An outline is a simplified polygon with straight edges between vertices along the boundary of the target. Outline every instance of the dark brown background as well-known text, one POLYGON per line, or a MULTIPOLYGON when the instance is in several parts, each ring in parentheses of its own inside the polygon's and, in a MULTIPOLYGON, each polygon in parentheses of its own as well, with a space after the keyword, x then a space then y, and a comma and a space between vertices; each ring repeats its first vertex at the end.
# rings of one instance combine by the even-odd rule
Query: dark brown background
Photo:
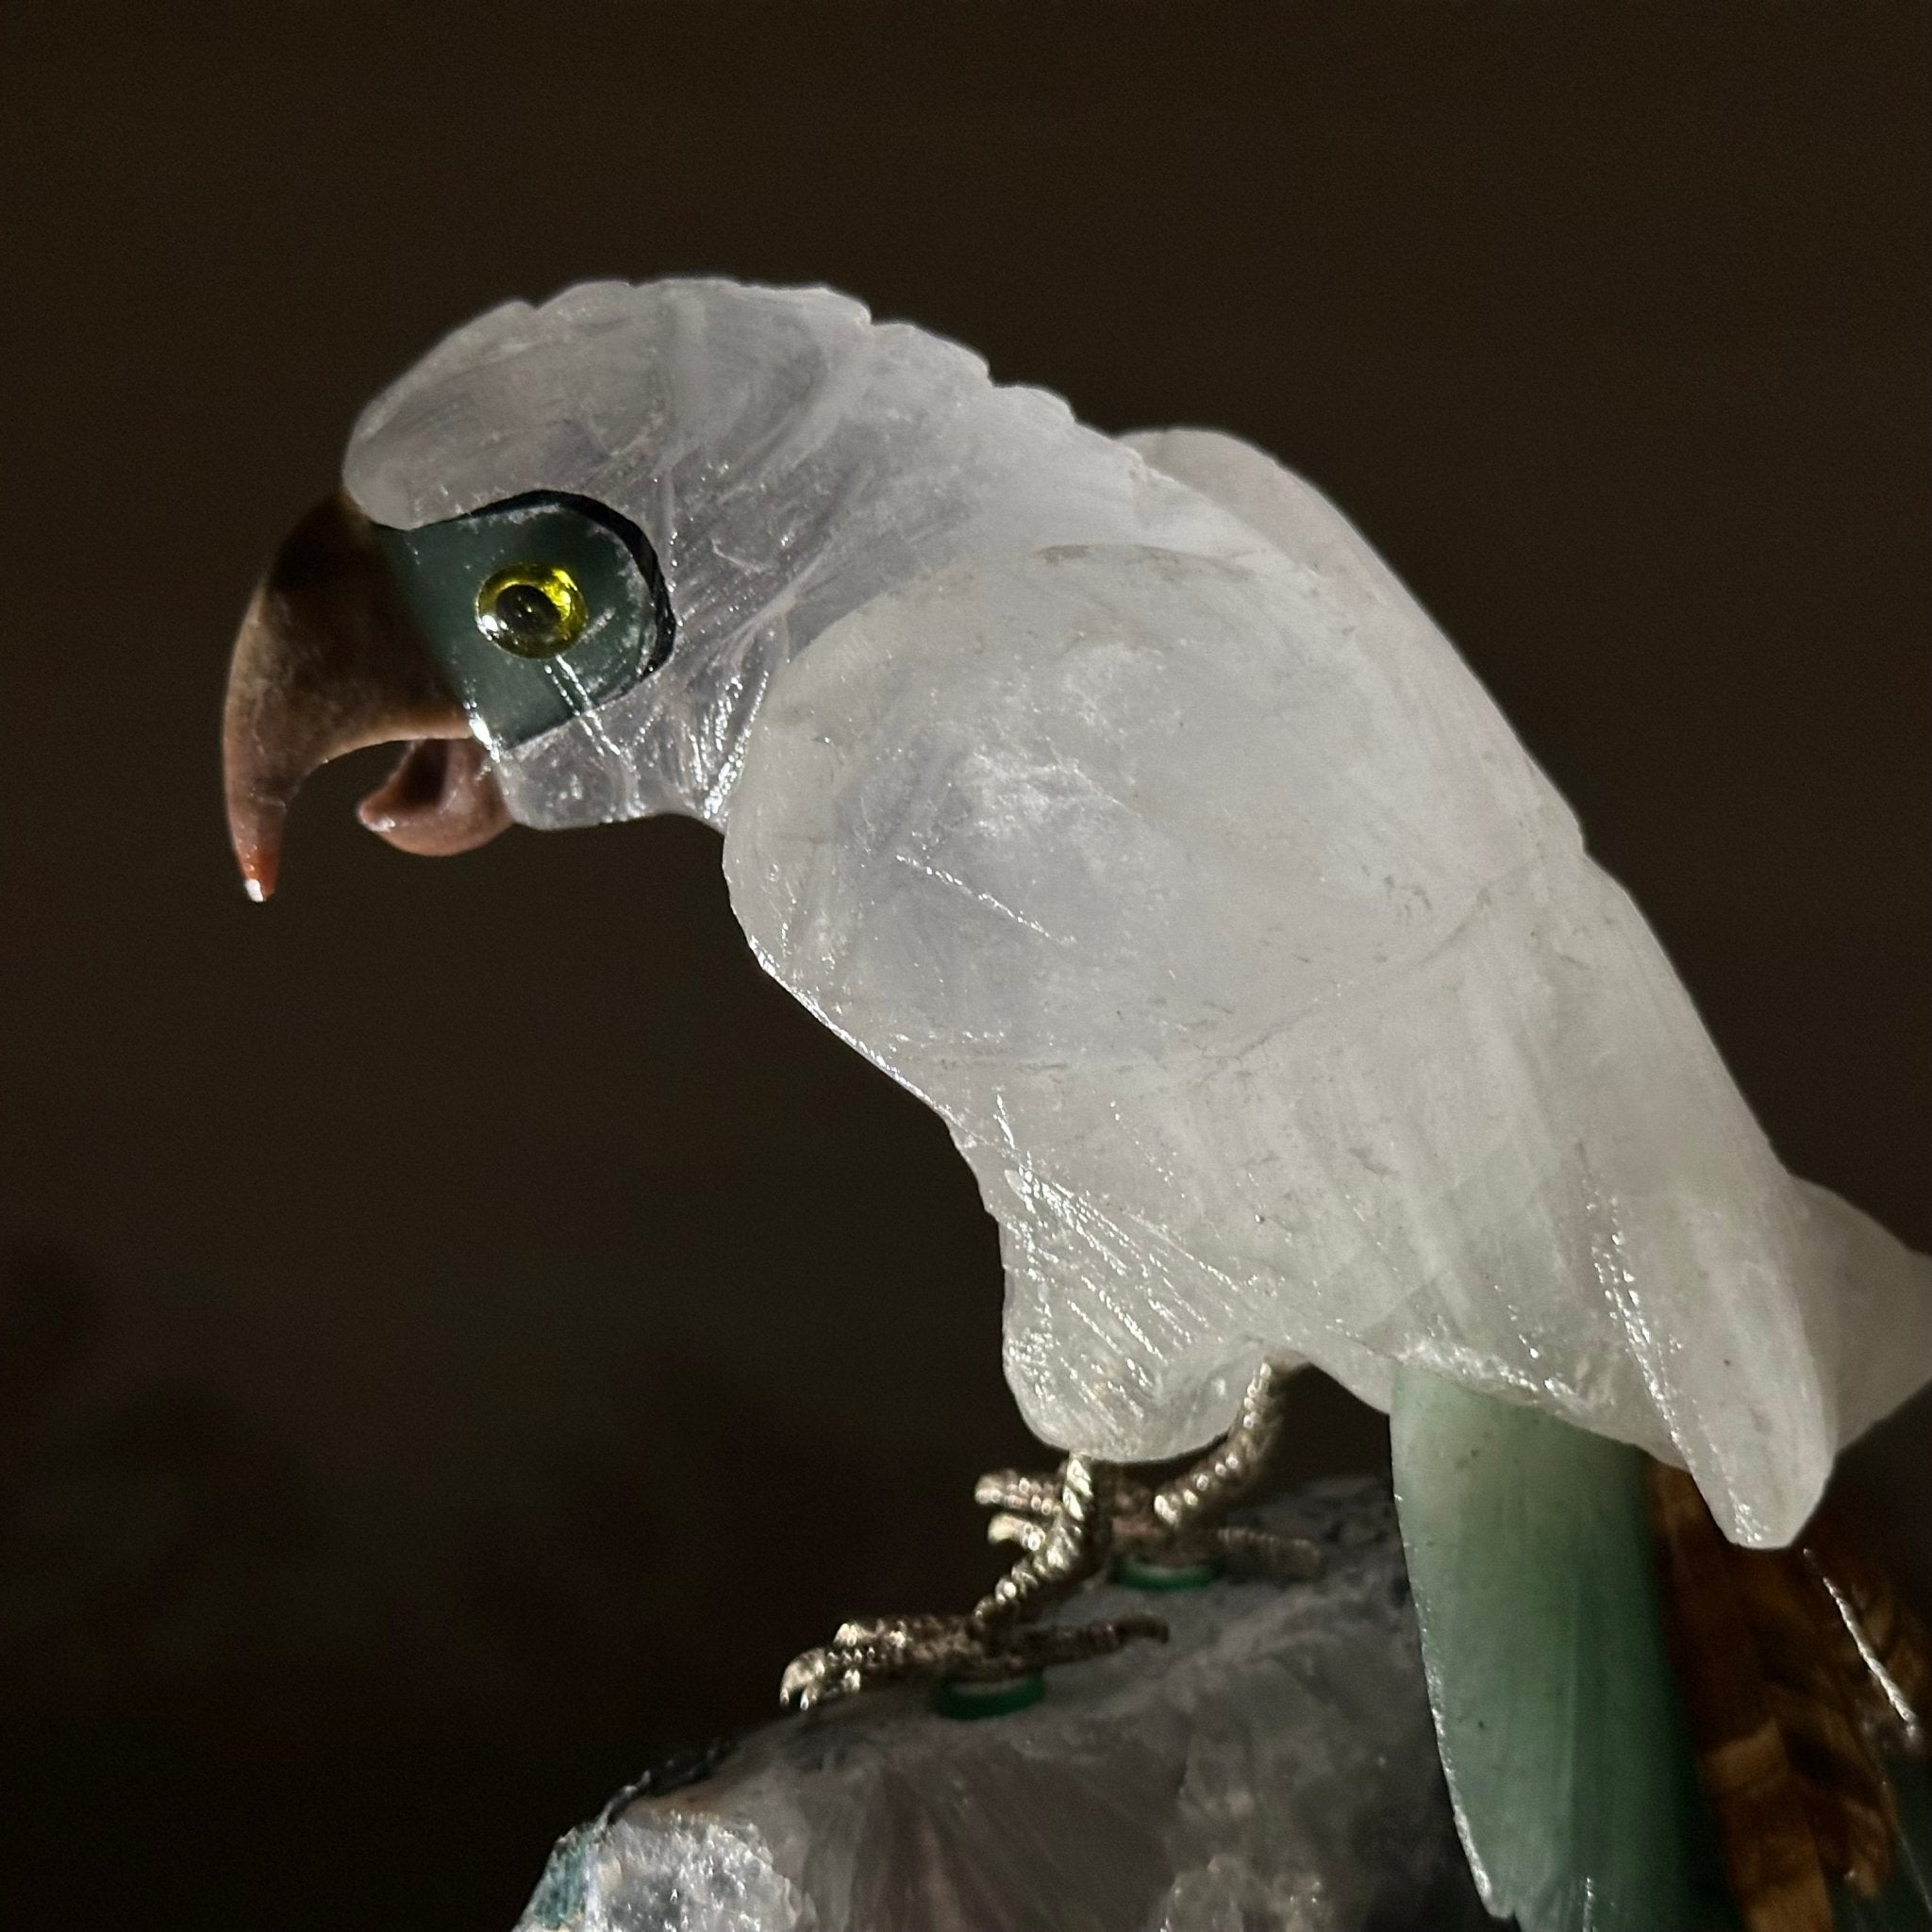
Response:
MULTIPOLYGON (((1930 1245, 1927 814, 1927 19, 1923 7, 1144 6, 563 5, 10 9, 0 41, 6 305, 0 314, 0 1920, 92 1927, 507 1929, 553 1835, 662 1746, 760 1713, 783 1658, 849 1611, 958 1604, 991 1573, 965 1491, 977 1468, 1027 1451, 998 1374, 996 1248, 941 1129, 759 979, 728 917, 709 834, 679 823, 506 841, 444 866, 398 858, 346 816, 368 765, 328 774, 298 815, 283 898, 251 909, 227 869, 213 736, 226 641, 258 561, 332 473, 354 409, 442 330, 490 302, 591 275, 707 270, 831 282, 977 345, 1001 377, 1052 385, 1099 425, 1215 423, 1260 441, 1329 489, 1442 619, 1656 923, 1788 1160, 1930 1245)), ((1932 1417, 1922 1404, 1859 1455, 1866 1514, 1909 1516, 1932 1417)), ((1374 1420, 1311 1396, 1309 1465, 1376 1457, 1374 1420)), ((1932 1554, 1889 1533, 1924 1591, 1932 1554)))

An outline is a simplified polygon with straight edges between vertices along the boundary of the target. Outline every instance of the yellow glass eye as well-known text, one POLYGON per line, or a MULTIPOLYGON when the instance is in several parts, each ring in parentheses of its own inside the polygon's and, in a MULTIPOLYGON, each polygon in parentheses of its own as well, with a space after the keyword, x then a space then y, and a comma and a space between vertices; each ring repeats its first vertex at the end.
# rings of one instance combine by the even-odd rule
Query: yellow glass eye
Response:
POLYGON ((477 627, 490 641, 519 657, 539 659, 555 656, 569 648, 583 632, 587 619, 586 602, 574 577, 560 567, 517 564, 494 573, 480 587, 475 603, 477 627))

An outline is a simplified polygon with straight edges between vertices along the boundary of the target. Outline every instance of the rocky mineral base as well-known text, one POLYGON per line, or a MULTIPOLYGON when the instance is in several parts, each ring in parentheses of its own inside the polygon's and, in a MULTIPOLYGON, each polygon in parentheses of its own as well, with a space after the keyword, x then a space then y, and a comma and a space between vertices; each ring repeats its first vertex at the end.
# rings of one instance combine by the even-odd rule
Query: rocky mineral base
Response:
POLYGON ((943 1715, 917 1690, 875 1693, 774 1724, 658 1769, 559 1844, 517 1932, 1451 1932, 1491 1926, 1468 1876, 1441 1774, 1399 1540, 1387 1490, 1370 1480, 1316 1483, 1251 1513, 1251 1521, 1322 1542, 1327 1573, 1312 1584, 1230 1581, 1154 1592, 1109 1584, 1090 1589, 1060 1613, 1078 1620, 1152 1609, 1170 1620, 1171 1641, 1050 1673, 1045 1697, 1026 1707, 969 1721, 943 1715))

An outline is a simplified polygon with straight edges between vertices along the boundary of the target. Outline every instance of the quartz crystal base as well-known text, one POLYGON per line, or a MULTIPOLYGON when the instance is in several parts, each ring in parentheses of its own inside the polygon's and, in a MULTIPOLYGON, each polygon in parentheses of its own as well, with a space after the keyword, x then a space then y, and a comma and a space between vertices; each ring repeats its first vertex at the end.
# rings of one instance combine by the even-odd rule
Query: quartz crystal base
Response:
MULTIPOLYGON (((1453 1932, 1490 1925, 1470 1882, 1442 1784, 1392 1507, 1377 1483, 1320 1483, 1251 1513, 1257 1526, 1317 1540, 1329 1559, 1323 1578, 1288 1584, 1221 1579, 1162 1598, 1172 1640, 1047 1674, 1045 1697, 1029 1707, 968 1724, 937 1713, 921 1687, 881 1692, 755 1730, 697 1781, 656 1780, 561 1842, 518 1932, 1453 1932)), ((1082 1591, 1055 1613, 1075 1622, 1124 1615, 1146 1603, 1140 1593, 1108 1583, 1082 1591)))

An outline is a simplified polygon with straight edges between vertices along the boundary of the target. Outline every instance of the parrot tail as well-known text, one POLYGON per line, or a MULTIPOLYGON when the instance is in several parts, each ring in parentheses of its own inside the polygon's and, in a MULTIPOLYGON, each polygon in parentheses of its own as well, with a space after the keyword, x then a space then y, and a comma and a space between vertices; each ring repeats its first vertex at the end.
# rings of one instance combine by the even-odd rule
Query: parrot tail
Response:
POLYGON ((1540 1932, 1932 1932, 1932 1785, 1921 1766, 1932 1660, 1924 1631, 1877 1570, 1820 1520, 1789 1551, 1744 1551, 1726 1542, 1688 1475, 1533 1409, 1488 1398, 1423 1370, 1400 1371, 1391 1415, 1397 1500, 1444 1770, 1471 1867, 1490 1910, 1540 1932))
POLYGON ((1907 1841, 1898 1787, 1925 1748, 1918 1712, 1932 1686, 1932 1659, 1924 1630, 1877 1569, 1820 1515, 1790 1549, 1754 1552, 1726 1542, 1688 1474, 1652 1461, 1644 1473, 1670 1645, 1684 1711, 1732 1890, 1750 1930, 1833 1928, 1835 1896, 1849 1924, 1932 1926, 1932 1897, 1911 1867, 1932 1845, 1907 1841))

